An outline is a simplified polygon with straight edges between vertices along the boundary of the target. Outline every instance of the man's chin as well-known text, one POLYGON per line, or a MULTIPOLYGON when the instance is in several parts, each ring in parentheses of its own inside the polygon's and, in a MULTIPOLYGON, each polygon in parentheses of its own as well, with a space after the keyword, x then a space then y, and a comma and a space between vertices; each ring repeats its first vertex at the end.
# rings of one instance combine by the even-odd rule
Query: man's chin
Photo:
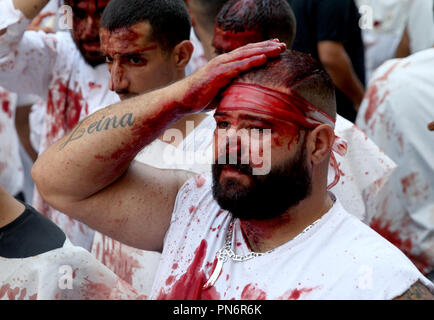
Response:
POLYGON ((228 167, 222 170, 219 177, 219 181, 221 185, 225 185, 229 184, 229 185, 237 187, 237 185, 240 189, 247 188, 251 187, 253 181, 252 177, 248 174, 232 168, 228 167))

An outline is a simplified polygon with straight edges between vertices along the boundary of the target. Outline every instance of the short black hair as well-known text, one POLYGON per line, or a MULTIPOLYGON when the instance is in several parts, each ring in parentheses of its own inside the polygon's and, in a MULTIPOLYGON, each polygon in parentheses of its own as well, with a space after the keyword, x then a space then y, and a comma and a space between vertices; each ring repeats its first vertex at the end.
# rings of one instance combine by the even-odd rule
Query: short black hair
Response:
POLYGON ((292 91, 296 92, 312 104, 332 117, 336 119, 336 108, 335 87, 332 80, 322 65, 310 55, 288 49, 275 59, 270 60, 264 65, 258 68, 252 69, 240 75, 238 78, 241 82, 253 83, 277 89, 285 93, 292 91))
POLYGON ((287 0, 229 0, 222 8, 217 17, 215 25, 224 31, 231 31, 236 33, 249 30, 254 31, 259 31, 262 35, 264 40, 277 38, 281 41, 286 43, 289 49, 291 47, 295 37, 296 31, 296 19, 292 9, 287 0))
POLYGON ((148 21, 152 29, 152 39, 156 41, 162 46, 163 50, 169 51, 182 41, 190 39, 191 22, 187 8, 183 0, 111 0, 105 9, 102 16, 101 23, 101 27, 113 31, 120 28, 130 27, 138 23, 148 21))

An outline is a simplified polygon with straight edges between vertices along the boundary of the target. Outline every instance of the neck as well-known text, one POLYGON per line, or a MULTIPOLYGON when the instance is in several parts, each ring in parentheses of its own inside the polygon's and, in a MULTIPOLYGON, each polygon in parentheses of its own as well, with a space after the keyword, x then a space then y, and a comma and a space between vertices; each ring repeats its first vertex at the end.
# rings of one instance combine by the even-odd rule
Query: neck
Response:
POLYGON ((301 233, 309 226, 320 218, 329 211, 333 204, 332 200, 326 191, 321 193, 312 192, 312 195, 303 200, 296 206, 288 209, 279 217, 262 221, 254 220, 244 220, 240 221, 241 228, 244 236, 251 250, 255 252, 265 252, 275 248, 291 240, 301 233))
POLYGON ((25 206, 14 198, 0 185, 0 228, 7 225, 19 217, 25 210, 25 206))

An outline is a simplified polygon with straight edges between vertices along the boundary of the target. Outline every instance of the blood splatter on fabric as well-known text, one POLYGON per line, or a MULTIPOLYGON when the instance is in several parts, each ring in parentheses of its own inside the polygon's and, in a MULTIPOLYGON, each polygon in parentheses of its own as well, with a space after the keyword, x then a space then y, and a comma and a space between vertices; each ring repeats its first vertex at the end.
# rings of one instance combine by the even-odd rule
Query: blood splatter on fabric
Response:
MULTIPOLYGON (((162 288, 157 300, 203 300, 220 299, 220 296, 214 287, 203 290, 203 285, 207 282, 207 277, 203 269, 207 248, 207 244, 206 240, 202 240, 199 246, 195 251, 193 260, 187 270, 168 290, 168 293, 162 288)), ((171 284, 174 281, 169 276, 171 284)))
POLYGON ((249 284, 245 286, 241 294, 241 299, 244 300, 266 300, 267 298, 266 292, 258 288, 256 287, 258 286, 251 284, 249 284))

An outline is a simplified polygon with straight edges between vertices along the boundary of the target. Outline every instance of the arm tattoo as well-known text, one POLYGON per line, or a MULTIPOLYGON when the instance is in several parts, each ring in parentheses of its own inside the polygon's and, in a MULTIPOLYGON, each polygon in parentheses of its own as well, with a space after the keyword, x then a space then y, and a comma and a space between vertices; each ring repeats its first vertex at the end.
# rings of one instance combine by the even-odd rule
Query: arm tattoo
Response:
POLYGON ((434 296, 433 293, 431 293, 429 289, 419 281, 418 281, 408 289, 405 293, 400 296, 395 298, 394 300, 434 300, 434 296))
POLYGON ((70 142, 80 139, 86 134, 90 135, 103 130, 106 131, 112 129, 116 129, 120 127, 125 128, 128 126, 132 127, 136 120, 133 113, 126 113, 118 120, 117 116, 109 117, 104 116, 98 121, 92 123, 86 128, 82 128, 82 121, 74 128, 72 132, 63 144, 59 147, 59 151, 63 150, 70 142))

